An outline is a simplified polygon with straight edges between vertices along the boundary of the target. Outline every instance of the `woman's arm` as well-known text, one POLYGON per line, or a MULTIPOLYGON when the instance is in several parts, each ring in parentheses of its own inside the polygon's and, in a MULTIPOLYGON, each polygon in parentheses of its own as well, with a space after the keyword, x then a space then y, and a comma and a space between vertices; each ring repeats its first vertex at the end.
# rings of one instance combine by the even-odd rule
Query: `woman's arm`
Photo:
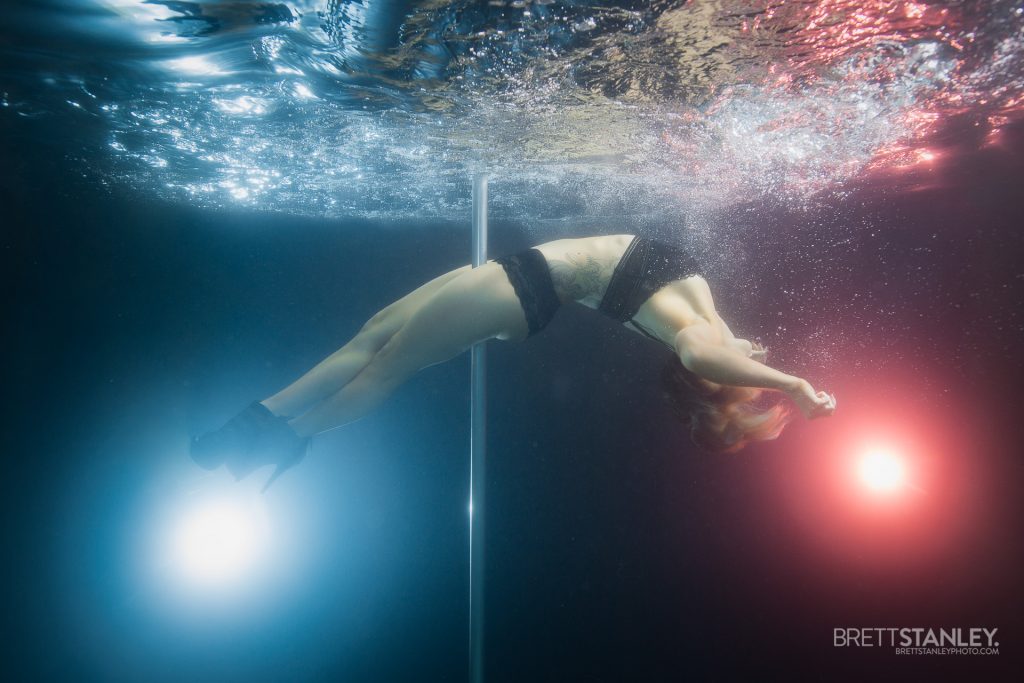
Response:
POLYGON ((692 372, 705 379, 720 384, 782 390, 794 401, 805 417, 810 418, 831 415, 836 407, 835 397, 823 391, 815 392, 810 383, 801 378, 784 373, 747 357, 736 348, 718 343, 707 321, 699 321, 683 329, 675 338, 675 348, 683 365, 692 372))
POLYGON ((744 356, 762 362, 766 361, 768 349, 758 342, 752 342, 743 338, 737 338, 722 318, 716 313, 713 318, 713 323, 717 325, 722 334, 722 336, 728 346, 738 351, 744 356))
POLYGON ((772 389, 789 392, 800 382, 800 378, 789 375, 751 359, 730 344, 717 344, 707 321, 700 321, 684 328, 675 338, 675 349, 685 367, 699 376, 714 383, 772 389))

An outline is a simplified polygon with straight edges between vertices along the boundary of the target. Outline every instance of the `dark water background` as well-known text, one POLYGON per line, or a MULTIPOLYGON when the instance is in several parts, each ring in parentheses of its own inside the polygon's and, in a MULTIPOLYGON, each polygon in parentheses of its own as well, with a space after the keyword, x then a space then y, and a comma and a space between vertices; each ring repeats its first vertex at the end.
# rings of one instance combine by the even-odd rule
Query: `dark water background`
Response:
MULTIPOLYGON (((723 242, 761 275, 759 263, 792 264, 750 293, 723 282, 718 305, 747 333, 767 330, 788 286, 821 275, 801 269, 795 245, 822 242, 821 219, 873 225, 858 244, 835 248, 828 296, 807 306, 815 317, 828 318, 832 300, 876 292, 880 321, 896 318, 901 335, 876 335, 871 325, 848 328, 850 355, 829 366, 806 362, 801 371, 841 397, 834 420, 794 425, 778 442, 729 459, 695 454, 659 400, 655 379, 663 356, 647 343, 584 311, 565 309, 546 333, 520 346, 492 342, 487 591, 487 667, 492 680, 1014 680, 1021 664, 1020 336, 998 327, 999 313, 1020 304, 1021 137, 1015 132, 1011 148, 966 157, 947 169, 943 191, 880 195, 868 186, 826 217, 751 210, 745 220, 774 238, 744 246, 739 222, 724 229, 723 242), (835 437, 880 403, 899 416, 926 413, 933 460, 945 463, 921 509, 853 529, 835 515, 838 500, 816 502, 815 464, 834 455, 835 437), (884 651, 835 651, 830 640, 833 626, 872 625, 997 625, 1003 647, 999 657, 896 657, 884 651), (933 272, 948 299, 915 284, 918 264, 933 272), (934 247, 925 258, 914 256, 923 240, 934 247)), ((21 124, 4 139, 5 420, 4 439, 5 616, 4 669, 15 680, 464 680, 466 620, 467 360, 462 358, 424 372, 377 414, 319 442, 311 460, 281 482, 269 505, 297 504, 313 562, 269 588, 245 616, 162 615, 130 569, 146 531, 139 519, 166 468, 186 473, 184 434, 219 421, 253 397, 271 392, 342 342, 374 310, 435 273, 462 262, 469 236, 463 223, 373 225, 255 213, 197 210, 117 192, 101 193, 74 172, 36 124, 21 124)), ((493 226, 493 254, 523 247, 523 225, 501 221, 493 226)), ((770 345, 780 353, 818 320, 791 318, 770 345)))

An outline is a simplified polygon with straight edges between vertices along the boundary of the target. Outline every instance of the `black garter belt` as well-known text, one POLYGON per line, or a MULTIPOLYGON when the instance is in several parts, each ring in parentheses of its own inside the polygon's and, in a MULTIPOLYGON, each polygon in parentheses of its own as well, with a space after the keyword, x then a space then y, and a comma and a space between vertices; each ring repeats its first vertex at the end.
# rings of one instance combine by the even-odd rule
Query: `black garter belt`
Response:
POLYGON ((534 335, 548 325, 561 304, 556 292, 545 257, 540 251, 533 248, 493 260, 502 265, 523 309, 529 329, 528 337, 534 335))
MULTIPOLYGON (((612 274, 608 287, 597 310, 623 323, 631 320, 641 306, 656 292, 671 282, 700 274, 702 270, 696 259, 685 249, 652 239, 636 236, 630 243, 612 274)), ((636 325, 643 332, 656 339, 648 332, 636 325)))

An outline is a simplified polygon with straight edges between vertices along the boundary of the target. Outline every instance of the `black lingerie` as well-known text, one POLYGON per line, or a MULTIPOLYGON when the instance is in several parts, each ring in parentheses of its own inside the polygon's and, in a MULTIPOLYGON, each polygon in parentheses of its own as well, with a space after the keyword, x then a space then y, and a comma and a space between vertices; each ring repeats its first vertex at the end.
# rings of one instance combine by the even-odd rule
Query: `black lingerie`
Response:
MULTIPOLYGON (((695 258, 685 249, 653 239, 636 236, 629 244, 613 273, 606 291, 597 310, 623 323, 630 322, 638 310, 653 294, 671 282, 702 273, 702 268, 695 258)), ((665 343, 633 320, 635 327, 652 339, 665 343)))
POLYGON ((539 250, 531 248, 511 255, 498 258, 493 260, 502 265, 523 309, 529 329, 528 338, 546 327, 557 311, 561 304, 556 292, 545 257, 539 250))
MULTIPOLYGON (((656 240, 636 236, 629 244, 613 273, 598 310, 622 323, 629 322, 648 298, 670 282, 701 273, 701 268, 695 258, 685 249, 656 240)), ((493 260, 501 264, 522 306, 531 336, 547 326, 561 305, 545 258, 539 250, 533 248, 493 260)), ((634 321, 633 326, 649 337, 661 341, 642 326, 634 321)))

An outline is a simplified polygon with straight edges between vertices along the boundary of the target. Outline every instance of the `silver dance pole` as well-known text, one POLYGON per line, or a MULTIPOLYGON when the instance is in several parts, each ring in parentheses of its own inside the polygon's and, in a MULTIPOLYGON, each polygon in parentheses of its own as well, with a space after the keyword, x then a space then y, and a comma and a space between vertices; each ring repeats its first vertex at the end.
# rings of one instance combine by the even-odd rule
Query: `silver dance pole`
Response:
MULTIPOLYGON (((484 590, 485 470, 486 442, 486 344, 482 342, 471 347, 471 390, 470 481, 469 504, 470 536, 469 646, 471 683, 483 683, 484 590)), ((488 179, 486 174, 479 173, 474 176, 473 188, 472 261, 473 268, 483 265, 487 258, 487 197, 488 179)))

